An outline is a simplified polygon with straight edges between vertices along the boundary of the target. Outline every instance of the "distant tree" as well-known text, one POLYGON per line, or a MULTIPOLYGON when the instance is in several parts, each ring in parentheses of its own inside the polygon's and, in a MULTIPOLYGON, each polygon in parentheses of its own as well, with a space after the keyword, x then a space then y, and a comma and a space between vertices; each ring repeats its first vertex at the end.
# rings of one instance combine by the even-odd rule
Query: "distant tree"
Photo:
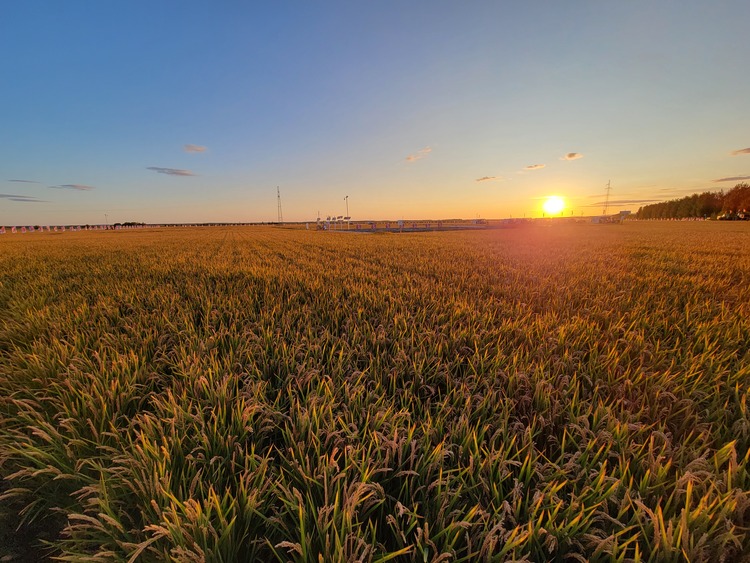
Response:
POLYGON ((727 211, 727 196, 731 193, 737 191, 733 196, 732 210, 742 209, 743 201, 747 209, 750 210, 750 189, 739 189, 742 185, 738 185, 726 195, 722 191, 716 192, 707 191, 699 194, 694 194, 685 197, 643 206, 636 212, 636 217, 640 219, 648 219, 697 218, 714 216, 723 211, 727 211))
POLYGON ((750 186, 746 183, 742 183, 737 185, 733 188, 725 195, 723 204, 722 211, 728 213, 735 213, 747 211, 750 211, 750 186))
POLYGON ((701 193, 698 197, 698 216, 703 217, 707 217, 712 216, 720 212, 723 205, 723 192, 707 192, 709 191, 701 193))

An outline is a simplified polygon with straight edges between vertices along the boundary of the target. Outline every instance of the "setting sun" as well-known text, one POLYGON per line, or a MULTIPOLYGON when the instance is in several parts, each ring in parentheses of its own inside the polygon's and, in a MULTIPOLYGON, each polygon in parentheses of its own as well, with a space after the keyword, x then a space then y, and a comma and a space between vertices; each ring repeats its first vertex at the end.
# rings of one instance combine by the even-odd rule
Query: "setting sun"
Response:
POLYGON ((564 210, 565 206, 565 202, 563 198, 559 196, 549 196, 545 201, 543 205, 543 211, 548 215, 558 215, 564 210))

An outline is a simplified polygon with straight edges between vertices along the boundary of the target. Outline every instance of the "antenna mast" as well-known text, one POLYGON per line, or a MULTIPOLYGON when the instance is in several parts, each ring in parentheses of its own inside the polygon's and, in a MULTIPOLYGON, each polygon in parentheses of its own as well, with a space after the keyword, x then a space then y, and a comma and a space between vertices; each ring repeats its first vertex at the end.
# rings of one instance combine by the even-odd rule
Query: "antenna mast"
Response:
POLYGON ((608 210, 611 187, 610 181, 608 181, 606 191, 605 206, 603 211, 603 215, 606 215, 608 210))
POLYGON ((282 208, 280 193, 278 185, 277 188, 277 216, 278 222, 279 224, 283 223, 283 219, 282 208))

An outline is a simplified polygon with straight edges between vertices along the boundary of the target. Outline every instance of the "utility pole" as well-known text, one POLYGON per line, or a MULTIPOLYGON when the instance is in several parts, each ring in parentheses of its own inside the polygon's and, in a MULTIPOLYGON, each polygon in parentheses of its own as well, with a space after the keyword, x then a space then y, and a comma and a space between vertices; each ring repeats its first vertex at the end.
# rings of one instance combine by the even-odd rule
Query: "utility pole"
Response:
POLYGON ((108 228, 108 216, 105 212, 105 223, 107 230, 108 228))
POLYGON ((282 225, 283 221, 282 207, 280 193, 278 185, 277 187, 277 222, 282 225))
POLYGON ((346 203, 346 213, 347 227, 347 231, 349 228, 349 224, 350 220, 349 213, 348 204, 348 200, 349 196, 347 194, 344 199, 345 199, 346 203))

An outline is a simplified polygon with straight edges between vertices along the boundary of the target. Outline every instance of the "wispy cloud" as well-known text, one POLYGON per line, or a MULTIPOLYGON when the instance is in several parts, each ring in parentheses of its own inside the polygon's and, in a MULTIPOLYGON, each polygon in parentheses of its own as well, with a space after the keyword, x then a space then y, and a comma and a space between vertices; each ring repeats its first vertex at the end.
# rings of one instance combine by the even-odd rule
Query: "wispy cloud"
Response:
POLYGON ((546 167, 546 165, 544 164, 532 164, 534 165, 529 165, 524 168, 525 171, 530 171, 542 169, 546 167))
POLYGON ((85 185, 79 184, 65 184, 61 185, 49 186, 49 188, 56 189, 63 189, 79 191, 90 191, 96 189, 92 186, 85 185))
POLYGON ((22 183, 28 183, 35 184, 39 184, 40 182, 30 180, 20 179, 10 179, 9 182, 22 183))
POLYGON ((713 182, 717 183, 722 182, 726 182, 739 181, 750 180, 750 175, 746 175, 744 176, 737 176, 721 178, 713 180, 713 182))
POLYGON ((499 177, 493 176, 492 177, 488 176, 478 178, 474 181, 479 182, 500 181, 504 180, 504 178, 503 177, 499 177))
POLYGON ((560 160, 566 161, 570 161, 579 159, 583 157, 584 155, 580 153, 575 152, 571 152, 559 158, 561 159, 560 160))
POLYGON ((416 153, 408 155, 405 159, 408 162, 413 162, 427 157, 432 151, 431 147, 427 146, 416 153))
POLYGON ((146 169, 151 170, 161 174, 171 175, 178 176, 195 176, 194 172, 187 170, 152 166, 146 169))
POLYGON ((201 153, 206 151, 208 147, 192 144, 185 144, 183 148, 185 152, 192 153, 201 153))
POLYGON ((750 154, 750 147, 746 148, 733 151, 730 154, 733 156, 737 156, 743 154, 750 154))
POLYGON ((0 193, 0 198, 5 199, 12 201, 26 203, 39 203, 44 202, 47 200, 42 200, 38 198, 29 196, 13 194, 4 194, 0 193))

